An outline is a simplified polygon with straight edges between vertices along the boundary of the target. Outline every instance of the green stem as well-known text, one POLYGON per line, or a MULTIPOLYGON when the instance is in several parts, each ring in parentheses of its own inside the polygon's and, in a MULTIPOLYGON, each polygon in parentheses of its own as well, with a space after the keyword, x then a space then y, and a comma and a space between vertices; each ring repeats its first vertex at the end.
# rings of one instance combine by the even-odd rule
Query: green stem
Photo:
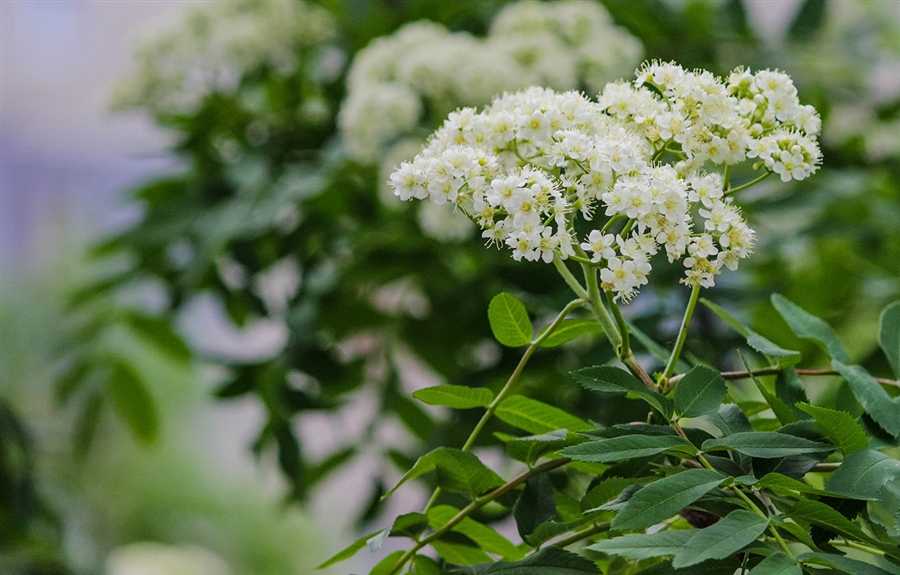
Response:
POLYGON ((724 170, 723 183, 723 191, 728 189, 730 185, 731 171, 731 165, 726 165, 724 170))
POLYGON ((688 328, 700 294, 700 285, 697 284, 693 286, 690 298, 688 303, 674 348, 662 376, 663 382, 673 373, 678 360, 683 348, 687 335, 688 328))
POLYGON ((560 256, 555 254, 554 257, 553 262, 557 270, 569 286, 579 298, 588 299, 588 293, 581 285, 568 268, 560 256))
POLYGON ((564 548, 575 543, 583 540, 594 535, 608 531, 612 523, 608 522, 603 522, 601 523, 597 523, 588 528, 573 534, 552 544, 555 547, 564 548))
POLYGON ((601 300, 599 287, 595 268, 582 265, 587 287, 587 298, 590 305, 590 309, 615 349, 617 354, 621 357, 622 347, 622 340, 614 321, 606 309, 601 300))
POLYGON ((884 551, 862 544, 846 539, 842 541, 832 541, 832 544, 840 546, 843 546, 859 550, 864 552, 883 557, 886 553, 884 551))
POLYGON ((606 233, 614 223, 627 217, 623 214, 615 214, 608 220, 601 230, 601 233, 606 233))
POLYGON ((622 345, 623 351, 626 357, 630 354, 631 350, 630 345, 630 335, 624 318, 618 305, 614 302, 612 293, 607 291, 607 302, 612 310, 623 342, 622 345))
MULTIPOLYGON (((737 371, 721 372, 722 377, 727 380, 733 380, 748 379, 754 377, 772 375, 777 375, 785 368, 776 366, 772 366, 751 371, 737 371)), ((798 375, 813 376, 836 376, 841 375, 839 371, 834 370, 812 369, 794 369, 798 375)), ((884 386, 900 386, 900 381, 883 378, 874 378, 878 383, 884 386)), ((669 380, 670 384, 675 383, 683 377, 683 374, 673 376, 669 380)))
MULTIPOLYGON (((577 299, 568 303, 549 326, 528 347, 504 386, 489 405, 485 412, 468 437, 461 450, 468 451, 474 443, 484 427, 493 415, 499 405, 513 390, 515 385, 525 366, 534 352, 559 326, 564 319, 576 308, 584 304, 585 300, 577 299)), ((434 505, 441 492, 440 486, 434 490, 425 508, 426 513, 434 505)))
POLYGON ((758 177, 751 181, 737 187, 728 189, 726 183, 726 189, 723 195, 726 197, 733 194, 748 188, 758 183, 766 178, 774 172, 767 170, 764 174, 758 177))
POLYGON ((545 463, 539 466, 532 468, 487 494, 477 498, 462 509, 444 525, 419 541, 402 555, 394 566, 384 575, 393 575, 400 571, 405 564, 423 547, 443 536, 475 511, 510 491, 533 476, 548 472, 569 463, 571 460, 567 458, 560 458, 545 463))

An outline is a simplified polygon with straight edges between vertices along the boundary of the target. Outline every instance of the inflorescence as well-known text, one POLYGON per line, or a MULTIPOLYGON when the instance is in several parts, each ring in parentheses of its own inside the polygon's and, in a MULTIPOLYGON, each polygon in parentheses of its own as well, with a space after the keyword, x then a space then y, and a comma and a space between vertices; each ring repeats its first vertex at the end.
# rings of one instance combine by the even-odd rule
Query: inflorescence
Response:
POLYGON ((750 256, 755 237, 728 193, 729 167, 753 158, 756 168, 779 174, 783 181, 804 179, 816 170, 821 156, 816 137, 822 124, 813 106, 801 105, 791 79, 781 72, 736 70, 724 81, 708 71, 688 71, 673 63, 650 63, 638 71, 636 80, 609 83, 594 102, 576 91, 561 92, 535 87, 499 97, 481 111, 468 107, 452 113, 413 162, 405 162, 392 174, 390 184, 401 199, 429 199, 436 204, 451 204, 481 226, 486 241, 511 248, 513 259, 534 261, 572 258, 600 268, 601 287, 619 300, 629 300, 648 279, 652 256, 663 249, 669 261, 682 260, 686 269, 682 283, 711 287, 724 266, 736 270, 739 260, 750 256), (723 166, 724 175, 712 167, 723 166))

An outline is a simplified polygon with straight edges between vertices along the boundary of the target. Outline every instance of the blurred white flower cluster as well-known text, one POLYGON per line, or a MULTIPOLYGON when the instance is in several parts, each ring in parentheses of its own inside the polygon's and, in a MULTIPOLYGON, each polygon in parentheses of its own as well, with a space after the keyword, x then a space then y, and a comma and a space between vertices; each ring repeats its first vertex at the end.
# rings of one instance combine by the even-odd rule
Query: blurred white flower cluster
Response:
POLYGON ((116 108, 145 108, 154 113, 185 113, 194 110, 207 94, 217 91, 229 92, 235 89, 244 74, 261 66, 271 66, 285 74, 297 68, 297 51, 314 48, 334 37, 336 29, 332 16, 322 7, 302 1, 278 2, 261 2, 253 0, 235 0, 226 2, 211 2, 187 8, 179 22, 165 31, 155 33, 139 47, 135 56, 136 72, 118 87, 113 104, 116 108))
POLYGON ((339 124, 350 154, 359 161, 372 164, 385 156, 385 149, 398 138, 411 133, 423 123, 426 110, 438 119, 460 106, 485 104, 498 94, 532 85, 543 85, 562 90, 586 88, 596 92, 608 81, 629 72, 640 61, 642 44, 623 29, 615 26, 606 10, 598 3, 575 0, 551 3, 527 0, 505 7, 497 16, 487 37, 478 38, 466 33, 452 33, 442 26, 428 21, 411 23, 389 36, 375 40, 358 54, 349 72, 347 97, 340 112, 339 124))
POLYGON ((706 71, 689 72, 674 64, 651 63, 638 70, 637 81, 609 83, 595 102, 575 91, 562 92, 536 87, 498 98, 481 112, 469 107, 452 113, 413 162, 405 162, 391 175, 391 185, 400 199, 429 199, 436 204, 450 204, 479 224, 487 241, 508 246, 515 260, 574 259, 600 268, 601 287, 628 301, 647 280, 653 255, 663 249, 670 262, 683 258, 686 271, 683 283, 710 287, 724 266, 736 270, 739 260, 750 255, 755 237, 730 197, 726 175, 703 171, 709 164, 729 166, 758 157, 758 168, 779 173, 783 179, 802 179, 814 172, 821 156, 815 139, 820 125, 814 109, 799 104, 791 78, 777 72, 737 70, 725 81, 706 71))

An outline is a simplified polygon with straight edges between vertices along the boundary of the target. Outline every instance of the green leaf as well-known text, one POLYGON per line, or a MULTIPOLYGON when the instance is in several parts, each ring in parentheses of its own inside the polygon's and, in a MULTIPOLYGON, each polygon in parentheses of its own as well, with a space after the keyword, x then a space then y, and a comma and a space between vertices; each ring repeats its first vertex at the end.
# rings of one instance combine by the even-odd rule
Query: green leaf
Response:
POLYGON ((868 446, 868 439, 863 429, 856 420, 849 413, 817 406, 813 406, 805 403, 798 403, 797 408, 813 417, 821 430, 841 451, 846 456, 857 450, 865 450, 868 446))
POLYGON ((702 445, 702 450, 706 452, 726 450, 733 450, 752 457, 767 459, 787 457, 797 455, 826 452, 834 450, 832 446, 787 434, 774 432, 742 432, 715 439, 706 440, 702 445))
POLYGON ((674 400, 675 410, 681 417, 695 417, 706 414, 716 412, 723 401, 727 392, 725 381, 717 371, 705 366, 696 366, 681 379, 675 386, 674 400))
POLYGON ((165 319, 146 315, 135 312, 127 312, 124 317, 128 325, 142 338, 169 356, 179 361, 185 362, 191 359, 191 351, 185 342, 174 330, 171 323, 165 319))
POLYGON ((390 531, 389 535, 393 537, 402 536, 413 538, 417 537, 428 527, 429 523, 428 518, 423 513, 415 512, 411 512, 399 516, 395 519, 390 531))
POLYGON ((846 518, 838 511, 824 503, 809 499, 805 499, 797 502, 786 515, 796 520, 802 520, 838 534, 859 541, 873 543, 871 538, 867 535, 854 523, 846 518))
POLYGON ((669 518, 719 485, 726 478, 719 473, 705 469, 690 469, 656 481, 640 489, 627 503, 612 521, 612 528, 619 530, 634 530, 643 529, 669 518))
POLYGON ((116 409, 121 418, 127 423, 135 437, 145 444, 151 443, 156 439, 158 432, 158 419, 154 403, 143 381, 132 367, 120 361, 113 365, 109 381, 110 391, 112 395, 116 409))
POLYGON ((791 40, 808 40, 815 35, 817 31, 821 29, 826 17, 826 0, 805 0, 792 21, 788 30, 788 34, 791 40))
POLYGON ((878 500, 879 493, 884 485, 891 481, 900 478, 900 461, 877 451, 867 449, 851 453, 832 475, 826 483, 826 489, 836 493, 859 499, 874 501, 878 500))
POLYGON ((880 316, 878 341, 893 370, 895 376, 900 380, 900 301, 895 301, 884 308, 880 316))
POLYGON ((489 406, 494 397, 493 392, 489 389, 481 387, 471 387, 452 385, 440 385, 416 390, 411 396, 429 405, 436 405, 459 409, 464 409, 489 406))
POLYGON ((442 571, 438 563, 433 559, 424 555, 416 555, 412 560, 412 569, 409 573, 409 575, 442 575, 442 571))
POLYGON ((456 449, 444 447, 440 447, 420 457, 413 466, 400 480, 395 486, 382 497, 382 501, 389 497, 402 485, 408 481, 414 479, 432 471, 437 471, 439 485, 448 492, 467 494, 473 498, 490 489, 501 485, 505 482, 494 472, 485 466, 474 454, 456 449))
POLYGON ((742 510, 731 511, 725 518, 710 526, 705 528, 698 532, 678 551, 673 560, 673 567, 680 568, 694 565, 709 559, 723 559, 742 549, 757 539, 766 529, 768 525, 768 519, 750 511, 742 510))
POLYGON ((398 550, 391 553, 386 556, 370 571, 369 575, 387 575, 393 568, 404 553, 402 550, 398 550))
MULTIPOLYGON (((557 327, 540 345, 543 347, 555 347, 584 335, 591 334, 598 334, 602 333, 602 329, 596 320, 563 320, 557 327)), ((540 332, 538 338, 550 327, 548 326, 540 332)))
POLYGON ((599 570, 591 561, 570 552, 554 547, 548 547, 529 557, 520 561, 491 563, 450 571, 451 574, 468 575, 492 575, 496 574, 509 575, 599 575, 599 570))
POLYGON ((751 432, 753 429, 747 417, 738 405, 734 404, 726 404, 721 406, 717 413, 711 414, 706 416, 707 420, 714 425, 725 435, 729 435, 741 432, 751 432))
POLYGON ((493 297, 489 305, 488 314, 490 326, 495 338, 502 344, 509 347, 518 347, 530 344, 533 336, 533 328, 524 305, 513 296, 507 293, 501 293, 493 297))
POLYGON ((749 575, 803 575, 802 569, 795 560, 780 552, 774 552, 757 565, 751 570, 749 575))
POLYGON ((360 550, 367 545, 368 542, 375 537, 383 534, 387 535, 387 530, 381 530, 376 532, 371 533, 360 538, 342 550, 320 565, 315 569, 323 569, 330 566, 345 560, 353 556, 360 550))
POLYGON ((797 494, 798 493, 842 498, 846 496, 828 491, 821 490, 811 486, 803 482, 776 472, 770 472, 754 484, 757 489, 767 489, 779 493, 797 494))
MULTIPOLYGON (((468 516, 451 529, 466 536, 476 543, 485 551, 500 555, 506 560, 518 560, 524 556, 524 551, 519 548, 493 529, 469 517, 468 516)), ((428 510, 427 515, 429 523, 433 529, 438 529, 447 523, 458 514, 459 510, 449 505, 438 505, 428 510)))
POLYGON ((752 370, 740 350, 738 350, 739 357, 746 371, 751 374, 751 378, 760 393, 777 418, 780 424, 785 425, 795 422, 796 418, 793 412, 789 406, 777 396, 772 394, 764 385, 759 378, 752 374, 752 370))
POLYGON ((498 418, 508 424, 534 434, 541 434, 562 429, 566 429, 570 431, 585 431, 593 428, 590 424, 560 409, 536 400, 519 395, 514 395, 507 398, 500 403, 495 413, 498 418))
POLYGON ((845 347, 834 330, 823 320, 810 314, 780 294, 772 294, 771 301, 776 309, 797 337, 813 341, 819 345, 832 359, 845 363, 849 361, 849 355, 845 347))
POLYGON ((831 364, 846 380, 854 396, 874 421, 886 431, 895 437, 900 437, 900 399, 890 397, 877 381, 863 368, 859 366, 849 366, 834 359, 831 364))
POLYGON ((753 349, 771 358, 777 358, 779 365, 790 365, 799 362, 801 358, 800 352, 781 348, 740 322, 731 314, 719 306, 704 298, 699 298, 701 302, 741 335, 745 337, 748 345, 753 349))
POLYGON ((667 419, 673 415, 674 411, 672 400, 661 394, 650 390, 640 381, 629 373, 621 369, 607 366, 599 366, 581 369, 572 372, 573 377, 586 389, 601 392, 627 392, 636 395, 658 410, 667 419))
POLYGON ((442 559, 448 562, 461 565, 473 565, 491 561, 491 557, 468 537, 456 532, 452 532, 443 536, 441 539, 433 541, 430 544, 442 559))
POLYGON ((709 560, 702 563, 702 564, 683 569, 676 569, 667 561, 660 564, 655 567, 645 571, 641 571, 639 575, 734 575, 737 570, 741 567, 741 563, 736 557, 730 557, 723 560, 709 560))
POLYGON ((675 555, 697 532, 693 530, 667 530, 649 534, 628 534, 600 541, 585 548, 634 560, 638 560, 656 557, 675 555))
POLYGON ((815 552, 801 555, 797 559, 802 563, 809 563, 823 565, 831 567, 852 575, 891 575, 889 572, 874 565, 849 558, 841 555, 826 553, 815 552))
POLYGON ((569 447, 561 451, 561 455, 580 461, 599 463, 605 463, 650 456, 666 452, 672 452, 692 456, 697 453, 697 449, 688 441, 678 436, 664 435, 659 436, 639 435, 625 435, 618 437, 592 441, 569 447))
POLYGON ((541 524, 559 519, 557 511, 553 488, 549 478, 545 473, 530 478, 525 482, 525 487, 517 499, 513 510, 513 514, 519 534, 526 542, 529 537, 541 524))
POLYGON ((95 438, 104 401, 104 394, 98 391, 89 394, 84 401, 84 406, 76 421, 73 436, 73 448, 74 454, 77 460, 83 460, 89 452, 95 438))
MULTIPOLYGON (((664 364, 668 361, 670 355, 668 350, 656 342, 631 322, 626 320, 626 324, 628 329, 641 344, 655 357, 664 364)), ((679 359, 676 364, 676 370, 680 373, 684 373, 690 370, 691 366, 683 360, 679 359)))
POLYGON ((570 434, 565 430, 557 430, 544 434, 521 437, 506 436, 505 434, 494 434, 505 441, 507 454, 514 459, 530 465, 549 452, 555 451, 577 440, 569 440, 570 434))
POLYGON ((798 409, 796 404, 803 403, 810 403, 807 395, 800 378, 792 367, 787 367, 780 370, 776 376, 775 385, 776 396, 791 407, 793 413, 797 420, 810 419, 810 415, 798 409))

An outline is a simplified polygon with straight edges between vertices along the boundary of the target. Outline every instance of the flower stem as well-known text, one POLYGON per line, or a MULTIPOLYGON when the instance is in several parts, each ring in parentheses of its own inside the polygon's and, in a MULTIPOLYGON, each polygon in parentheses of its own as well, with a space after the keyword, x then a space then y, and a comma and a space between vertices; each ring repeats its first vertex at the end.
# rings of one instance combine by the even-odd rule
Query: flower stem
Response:
POLYGON ((673 373, 678 360, 683 348, 687 335, 688 328, 699 297, 701 286, 697 284, 693 286, 690 298, 688 303, 674 348, 663 373, 662 378, 664 382, 673 373))
POLYGON ((443 536, 475 511, 510 491, 533 476, 548 472, 565 465, 571 461, 569 458, 559 458, 548 462, 524 472, 515 478, 485 495, 477 498, 462 509, 444 525, 419 541, 399 558, 397 562, 385 575, 393 575, 400 571, 405 563, 411 559, 420 549, 443 536))
POLYGON ((560 256, 555 254, 554 257, 553 262, 559 273, 577 296, 584 299, 588 299, 588 293, 581 285, 568 268, 560 256))
POLYGON ((758 183, 766 178, 774 172, 767 170, 764 174, 742 185, 732 188, 725 190, 723 195, 726 197, 733 194, 748 188, 758 183))

